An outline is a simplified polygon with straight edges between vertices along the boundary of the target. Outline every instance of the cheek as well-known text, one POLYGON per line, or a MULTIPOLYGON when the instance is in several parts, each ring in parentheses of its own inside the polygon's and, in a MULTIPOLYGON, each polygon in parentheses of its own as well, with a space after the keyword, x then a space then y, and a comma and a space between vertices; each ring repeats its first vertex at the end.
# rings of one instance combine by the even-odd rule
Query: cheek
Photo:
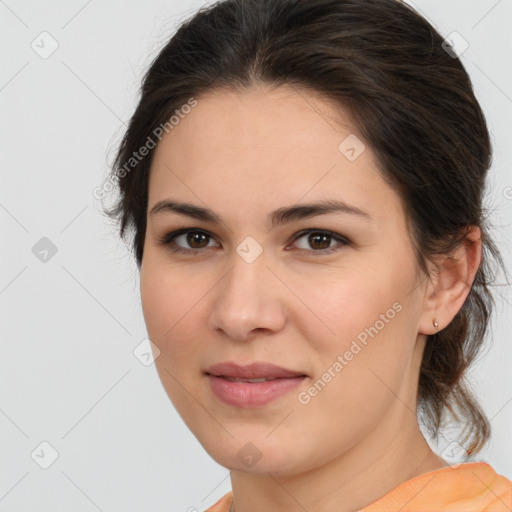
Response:
POLYGON ((385 401, 386 385, 379 381, 379 377, 393 389, 398 386, 414 350, 415 344, 413 318, 415 313, 407 293, 410 281, 407 270, 386 273, 368 266, 365 272, 356 269, 335 280, 331 276, 309 291, 307 298, 313 309, 314 315, 309 311, 302 323, 303 331, 315 359, 315 379, 322 379, 319 387, 323 396, 319 401, 344 411, 369 406, 367 400, 379 397, 385 401), (322 382, 328 382, 323 392, 322 382))
MULTIPOLYGON (((385 314, 397 299, 397 294, 393 293, 388 277, 370 268, 352 268, 337 272, 331 272, 327 275, 320 277, 316 275, 309 280, 303 277, 296 284, 297 295, 308 307, 303 321, 308 323, 305 327, 309 334, 311 340, 315 340, 316 348, 321 351, 346 350, 350 346, 350 342, 360 334, 363 339, 365 329, 373 326, 381 314, 385 314)), ((303 310, 302 305, 299 309, 303 310)))
POLYGON ((182 329, 187 323, 188 317, 194 313, 194 306, 199 300, 201 291, 195 286, 190 286, 190 281, 188 285, 176 270, 168 268, 149 257, 141 268, 140 289, 143 313, 146 326, 151 341, 157 345, 161 351, 166 353, 173 348, 173 340, 182 337, 182 329))
POLYGON ((150 266, 151 270, 141 269, 140 290, 143 314, 146 326, 150 339, 160 348, 162 348, 163 340, 163 333, 172 326, 172 319, 168 316, 174 310, 169 303, 173 295, 171 292, 172 289, 166 281, 156 269, 152 266, 146 265, 146 269, 150 266))
MULTIPOLYGON (((146 268, 141 270, 140 289, 144 319, 149 338, 158 348, 160 352, 155 361, 155 366, 167 395, 191 430, 194 426, 189 424, 189 418, 195 402, 190 400, 190 393, 194 396, 199 395, 198 378, 200 371, 198 356, 205 349, 202 345, 204 341, 193 328, 201 323, 197 316, 200 310, 201 303, 199 302, 205 291, 180 278, 180 272, 151 263, 148 257, 146 268)), ((199 410, 194 414, 202 414, 199 410)))

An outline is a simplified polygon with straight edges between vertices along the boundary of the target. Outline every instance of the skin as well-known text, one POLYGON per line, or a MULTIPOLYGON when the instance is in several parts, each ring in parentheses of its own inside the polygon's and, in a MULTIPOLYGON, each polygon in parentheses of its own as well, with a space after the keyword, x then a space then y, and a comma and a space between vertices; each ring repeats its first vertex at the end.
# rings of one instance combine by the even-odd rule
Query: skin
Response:
POLYGON ((480 231, 475 227, 468 236, 468 242, 451 258, 438 258, 439 271, 429 279, 418 268, 399 195, 383 181, 375 155, 354 126, 346 112, 316 93, 288 86, 273 88, 261 85, 242 91, 210 91, 162 140, 155 150, 150 173, 147 226, 140 280, 143 311, 149 336, 160 352, 155 362, 163 386, 185 423, 213 459, 230 470, 236 512, 254 512, 264 510, 341 512, 361 509, 406 480, 448 465, 426 443, 416 419, 417 380, 427 334, 434 334, 433 317, 438 319, 440 330, 450 322, 464 302, 481 259, 480 231), (295 390, 260 408, 238 408, 222 403, 212 392, 204 372, 211 364, 228 360, 243 364, 265 360, 310 376, 295 390), (323 199, 339 199, 369 212, 372 220, 344 213, 324 214, 268 229, 266 215, 279 207, 312 202, 323 199), (371 326, 397 302, 402 308, 306 405, 298 402, 298 393, 307 391, 350 346, 360 333, 371 326), (220 223, 193 219, 171 212, 149 213, 154 205, 164 199, 184 201, 213 210, 224 220, 220 223), (157 240, 183 227, 208 233, 205 239, 178 237, 175 244, 191 253, 177 254, 157 240), (354 162, 338 150, 339 143, 354 133, 367 147, 354 162), (264 251, 250 264, 235 251, 248 235, 254 238, 264 251), (333 238, 318 241, 296 233, 306 229, 330 231, 350 239, 351 245, 341 245, 333 238), (250 468, 237 457, 237 452, 250 441, 261 458, 250 468), (321 248, 329 246, 338 249, 328 254, 321 248))

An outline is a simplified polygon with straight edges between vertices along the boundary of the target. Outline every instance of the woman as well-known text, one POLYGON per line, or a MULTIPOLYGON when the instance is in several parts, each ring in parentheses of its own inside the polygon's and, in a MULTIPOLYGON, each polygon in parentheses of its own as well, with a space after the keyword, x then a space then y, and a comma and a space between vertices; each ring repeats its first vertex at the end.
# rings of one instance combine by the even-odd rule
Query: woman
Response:
POLYGON ((492 263, 504 266, 488 231, 481 201, 492 152, 486 122, 458 56, 427 21, 398 0, 225 0, 201 10, 183 24, 153 62, 144 79, 141 98, 119 150, 111 178, 119 181, 120 200, 108 213, 119 220, 121 237, 133 228, 133 247, 140 273, 143 312, 162 384, 181 417, 211 457, 231 471, 232 490, 208 510, 212 512, 297 511, 451 511, 512 510, 511 482, 483 461, 451 465, 428 445, 420 425, 436 440, 444 423, 451 418, 466 428, 446 446, 460 455, 476 455, 490 437, 490 423, 465 383, 465 374, 482 345, 493 303, 489 288, 492 263))

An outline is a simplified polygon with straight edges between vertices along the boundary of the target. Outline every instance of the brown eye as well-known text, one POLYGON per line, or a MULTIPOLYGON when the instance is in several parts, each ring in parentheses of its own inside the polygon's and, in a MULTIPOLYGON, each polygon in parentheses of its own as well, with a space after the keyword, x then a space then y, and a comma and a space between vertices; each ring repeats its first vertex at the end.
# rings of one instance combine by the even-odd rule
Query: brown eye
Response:
POLYGON ((207 239, 210 237, 204 233, 200 232, 190 231, 186 236, 186 240, 189 245, 193 248, 201 248, 205 247, 207 244, 207 239), (204 243, 206 239, 206 245, 204 243))
POLYGON ((313 248, 321 249, 325 249, 329 247, 330 246, 331 236, 327 234, 310 234, 308 238, 308 241, 313 248))
POLYGON ((158 240, 159 245, 166 246, 170 248, 173 252, 182 253, 197 254, 201 253, 203 249, 208 249, 214 247, 209 243, 213 240, 210 234, 199 230, 187 229, 183 229, 169 233, 158 240))
POLYGON ((295 240, 305 239, 307 243, 300 247, 299 245, 299 249, 307 251, 311 253, 318 253, 323 254, 337 250, 344 246, 348 246, 352 244, 348 239, 336 233, 328 231, 308 230, 299 235, 295 240), (330 244, 334 241, 333 245, 330 244))

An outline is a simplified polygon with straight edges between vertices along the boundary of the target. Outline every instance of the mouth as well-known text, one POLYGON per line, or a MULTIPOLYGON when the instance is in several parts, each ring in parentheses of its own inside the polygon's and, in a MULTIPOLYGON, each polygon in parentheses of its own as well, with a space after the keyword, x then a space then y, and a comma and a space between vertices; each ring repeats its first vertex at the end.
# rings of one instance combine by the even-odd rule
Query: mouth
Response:
POLYGON ((224 362, 210 367, 205 373, 209 381, 213 394, 223 402, 234 407, 245 408, 263 406, 289 393, 309 377, 304 373, 277 366, 270 363, 255 363, 244 366, 229 362, 224 362))
POLYGON ((290 378, 308 376, 303 372, 281 367, 268 362, 256 362, 246 365, 242 365, 232 362, 223 362, 212 365, 204 372, 215 377, 221 377, 234 380, 241 379, 241 381, 254 381, 269 380, 281 378, 290 378))

